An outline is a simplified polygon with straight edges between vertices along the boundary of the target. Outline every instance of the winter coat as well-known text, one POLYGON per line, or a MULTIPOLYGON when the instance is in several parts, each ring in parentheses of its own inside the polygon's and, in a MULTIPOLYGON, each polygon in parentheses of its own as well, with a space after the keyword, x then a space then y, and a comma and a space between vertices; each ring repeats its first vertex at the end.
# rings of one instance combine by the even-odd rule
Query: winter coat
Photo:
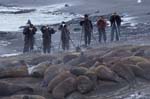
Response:
POLYGON ((67 28, 67 25, 60 25, 59 29, 61 32, 61 38, 62 42, 64 40, 69 40, 70 38, 70 32, 67 28))
POLYGON ((117 24, 119 27, 121 24, 121 17, 118 15, 112 15, 110 18, 111 26, 114 24, 118 23, 117 24), (115 23, 115 22, 116 22, 117 23, 115 23))
POLYGON ((41 27, 42 37, 43 39, 51 41, 51 35, 55 33, 55 30, 52 28, 47 27, 49 28, 45 27, 47 26, 43 26, 41 27))
POLYGON ((83 26, 84 33, 85 32, 91 33, 93 29, 93 26, 91 20, 83 20, 85 21, 81 21, 80 24, 82 26, 83 26))
POLYGON ((29 38, 33 38, 33 37, 36 33, 37 30, 36 27, 35 28, 32 24, 31 26, 25 27, 23 31, 23 35, 24 34, 26 38, 31 39, 29 38))
POLYGON ((97 21, 97 27, 100 29, 105 29, 107 25, 107 23, 105 19, 101 19, 97 21))

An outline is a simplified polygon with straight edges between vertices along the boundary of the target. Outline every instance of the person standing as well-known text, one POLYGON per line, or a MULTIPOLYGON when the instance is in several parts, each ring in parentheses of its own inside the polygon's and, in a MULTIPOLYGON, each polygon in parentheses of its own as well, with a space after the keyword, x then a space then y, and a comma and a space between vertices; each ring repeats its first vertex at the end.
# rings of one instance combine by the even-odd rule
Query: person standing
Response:
POLYGON ((82 21, 80 21, 80 26, 81 24, 84 34, 84 36, 85 46, 90 45, 91 41, 91 39, 93 28, 92 22, 93 21, 89 20, 89 18, 87 14, 84 15, 84 20, 82 21))
POLYGON ((70 32, 65 22, 62 22, 62 23, 59 28, 59 30, 61 31, 61 35, 62 49, 65 50, 69 50, 69 44, 70 36, 70 32))
POLYGON ((99 34, 99 41, 101 44, 102 41, 102 37, 105 43, 106 43, 107 38, 105 28, 106 30, 107 23, 104 17, 102 15, 97 22, 97 26, 99 34))
POLYGON ((48 25, 46 26, 42 26, 41 29, 43 41, 43 52, 46 53, 50 53, 51 51, 51 38, 53 33, 54 35, 55 31, 52 27, 51 29, 48 25))
POLYGON ((29 52, 33 51, 34 47, 34 35, 35 35, 37 30, 35 26, 32 24, 30 20, 28 20, 27 25, 24 29, 23 31, 24 37, 24 48, 23 53, 29 52))
POLYGON ((119 41, 120 31, 121 22, 121 18, 115 11, 115 14, 114 12, 110 18, 111 28, 111 41, 115 40, 114 39, 114 34, 116 37, 116 41, 119 41))

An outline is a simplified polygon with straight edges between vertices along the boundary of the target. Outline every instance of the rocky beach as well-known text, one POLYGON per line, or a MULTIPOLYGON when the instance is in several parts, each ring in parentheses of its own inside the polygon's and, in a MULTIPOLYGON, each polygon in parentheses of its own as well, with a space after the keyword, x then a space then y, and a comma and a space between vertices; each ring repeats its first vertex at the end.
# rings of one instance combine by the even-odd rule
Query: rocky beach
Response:
POLYGON ((112 0, 78 0, 74 1, 68 0, 27 0, 23 1, 17 0, 0 0, 0 18, 1 22, 0 33, 0 99, 150 99, 150 53, 150 13, 149 8, 150 0, 112 0), (98 41, 98 35, 96 26, 96 22, 99 16, 104 15, 108 21, 110 16, 113 12, 117 12, 122 16, 121 36, 119 42, 110 42, 110 26, 108 26, 106 31, 108 39, 106 43, 98 43, 93 37, 91 47, 85 48, 83 45, 83 41, 79 42, 81 39, 81 27, 78 25, 81 18, 85 13, 89 14, 94 26, 94 36, 98 41), (24 54, 22 52, 24 42, 23 39, 22 28, 29 18, 38 29, 36 36, 35 52, 24 54), (52 26, 57 32, 53 35, 52 46, 52 54, 45 54, 41 53, 41 47, 42 41, 41 36, 40 27, 46 24, 52 26), (64 52, 59 48, 60 44, 60 31, 57 31, 60 21, 66 21, 71 32, 71 38, 76 45, 71 44, 71 50, 67 52, 64 52), (76 52, 74 48, 78 46, 81 46, 81 52, 76 52))

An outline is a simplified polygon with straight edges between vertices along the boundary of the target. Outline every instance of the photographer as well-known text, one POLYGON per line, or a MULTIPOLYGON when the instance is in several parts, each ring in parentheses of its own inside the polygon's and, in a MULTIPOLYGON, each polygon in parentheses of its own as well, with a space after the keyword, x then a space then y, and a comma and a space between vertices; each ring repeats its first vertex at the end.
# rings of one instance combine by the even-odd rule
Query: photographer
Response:
POLYGON ((33 51, 34 47, 34 35, 35 35, 37 30, 35 26, 32 24, 30 20, 28 20, 27 24, 23 31, 24 37, 24 50, 23 51, 24 53, 33 51))
POLYGON ((51 51, 51 38, 53 33, 54 35, 55 31, 52 27, 51 29, 48 25, 46 26, 42 26, 41 29, 43 41, 43 52, 46 53, 50 53, 51 51))
POLYGON ((69 50, 69 45, 70 35, 70 31, 69 31, 65 22, 62 22, 61 26, 60 24, 59 30, 61 31, 61 35, 62 49, 65 50, 69 50))

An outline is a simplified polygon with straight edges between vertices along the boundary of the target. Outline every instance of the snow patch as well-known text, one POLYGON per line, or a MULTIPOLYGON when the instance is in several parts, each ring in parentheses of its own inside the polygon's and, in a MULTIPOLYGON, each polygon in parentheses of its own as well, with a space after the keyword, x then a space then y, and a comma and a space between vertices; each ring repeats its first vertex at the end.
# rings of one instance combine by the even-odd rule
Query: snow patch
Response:
POLYGON ((5 57, 16 56, 21 54, 23 53, 14 53, 10 54, 6 54, 0 55, 0 57, 5 57))
MULTIPOLYGON (((33 7, 25 8, 27 7, 0 7, 0 12, 8 12, 6 13, 0 13, 0 20, 1 20, 0 24, 1 28, 0 26, 0 31, 14 31, 23 30, 18 28, 21 26, 24 26, 26 23, 28 19, 30 19, 34 25, 50 24, 54 24, 59 23, 63 21, 68 21, 75 18, 79 17, 79 15, 77 14, 73 14, 65 12, 66 13, 61 12, 60 9, 66 8, 65 3, 60 3, 62 4, 56 4, 47 6, 33 7), (14 13, 18 13, 18 11, 23 11, 26 10, 25 13, 14 14, 14 13), (29 11, 33 9, 34 9, 36 9, 33 11, 29 11)), ((74 5, 70 3, 66 3, 70 6, 72 6, 74 5)))

